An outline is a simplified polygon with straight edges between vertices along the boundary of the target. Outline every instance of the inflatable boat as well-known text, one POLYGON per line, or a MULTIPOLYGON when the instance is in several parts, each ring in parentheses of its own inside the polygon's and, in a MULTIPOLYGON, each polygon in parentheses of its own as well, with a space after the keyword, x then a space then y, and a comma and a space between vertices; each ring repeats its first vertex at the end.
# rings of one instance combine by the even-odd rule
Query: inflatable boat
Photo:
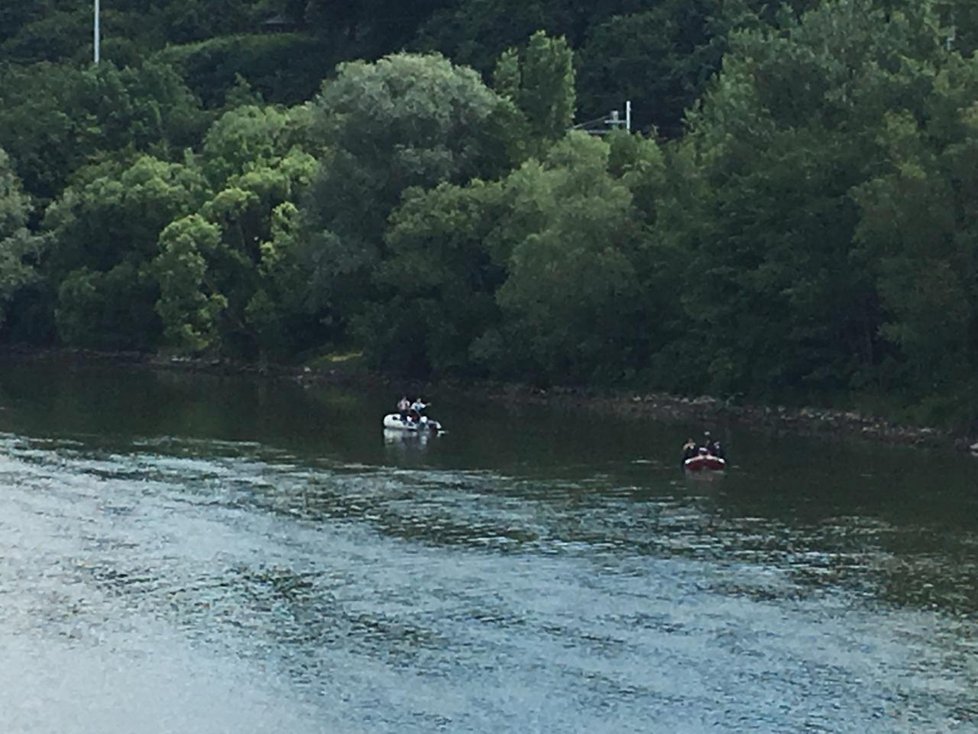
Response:
POLYGON ((439 421, 427 417, 422 415, 417 421, 410 417, 403 417, 398 413, 392 413, 384 416, 383 423, 384 430, 394 430, 415 433, 421 432, 434 433, 440 433, 443 429, 439 421))
POLYGON ((726 468, 726 461, 722 458, 708 454, 700 454, 687 459, 683 463, 683 468, 686 473, 718 473, 723 472, 726 468))

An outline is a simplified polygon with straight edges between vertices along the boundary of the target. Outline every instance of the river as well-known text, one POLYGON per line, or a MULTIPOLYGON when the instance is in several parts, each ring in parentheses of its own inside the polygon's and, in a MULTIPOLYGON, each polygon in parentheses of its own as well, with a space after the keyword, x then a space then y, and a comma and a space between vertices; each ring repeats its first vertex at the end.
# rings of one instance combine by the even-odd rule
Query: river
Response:
POLYGON ((431 393, 431 412, 449 431, 426 441, 385 438, 379 418, 399 396, 256 379, 3 359, 0 367, 0 730, 8 734, 172 732, 339 732, 927 732, 978 731, 978 461, 954 453, 772 435, 712 425, 729 446, 733 467, 722 480, 685 480, 678 471, 678 445, 702 426, 594 416, 562 409, 479 403, 459 394, 431 393))

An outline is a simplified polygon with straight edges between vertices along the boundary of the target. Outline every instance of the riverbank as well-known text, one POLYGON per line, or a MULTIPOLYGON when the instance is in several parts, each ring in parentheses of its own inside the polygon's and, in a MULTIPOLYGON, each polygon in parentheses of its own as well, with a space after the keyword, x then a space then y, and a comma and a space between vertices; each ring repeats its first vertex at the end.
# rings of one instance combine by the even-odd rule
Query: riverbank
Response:
POLYGON ((857 412, 813 407, 796 407, 742 404, 707 396, 685 397, 663 393, 569 387, 537 388, 525 385, 478 381, 445 381, 434 383, 407 383, 401 378, 367 371, 357 360, 342 356, 318 359, 312 366, 248 363, 222 359, 201 359, 153 355, 131 352, 106 352, 72 349, 29 349, 8 347, 0 351, 0 355, 18 359, 62 363, 66 365, 121 364, 146 369, 226 375, 250 375, 262 378, 293 381, 307 387, 319 385, 389 387, 393 394, 408 389, 431 396, 444 389, 511 404, 537 404, 625 417, 748 427, 752 429, 812 436, 861 439, 895 445, 954 448, 961 451, 976 451, 975 437, 957 434, 941 428, 908 425, 857 412))

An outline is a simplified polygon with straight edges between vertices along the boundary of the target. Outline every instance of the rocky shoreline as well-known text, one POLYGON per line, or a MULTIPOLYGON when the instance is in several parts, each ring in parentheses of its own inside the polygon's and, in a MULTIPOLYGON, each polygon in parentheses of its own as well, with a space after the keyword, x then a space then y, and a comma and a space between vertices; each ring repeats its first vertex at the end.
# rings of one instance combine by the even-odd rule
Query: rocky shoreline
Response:
MULTIPOLYGON (((905 425, 857 412, 810 407, 795 408, 734 403, 709 396, 685 397, 668 394, 561 387, 545 389, 524 385, 471 381, 447 381, 439 383, 407 385, 412 389, 431 394, 442 388, 512 403, 560 406, 626 417, 698 422, 714 425, 724 423, 781 433, 816 436, 857 438, 895 445, 950 448, 978 453, 975 437, 962 435, 938 428, 905 425)), ((123 364, 143 368, 229 375, 251 375, 274 379, 286 379, 308 386, 328 384, 354 388, 360 386, 389 387, 396 392, 405 387, 403 380, 338 363, 318 367, 237 362, 223 359, 202 359, 153 355, 132 352, 112 353, 85 350, 4 348, 0 354, 26 360, 34 359, 79 364, 123 364)))
POLYGON ((741 405, 709 396, 685 397, 661 393, 601 392, 571 388, 536 389, 523 386, 480 385, 471 387, 478 393, 490 395, 502 400, 557 405, 628 417, 702 423, 706 425, 730 424, 778 433, 839 438, 857 438, 894 445, 945 448, 978 452, 974 439, 937 428, 904 425, 853 411, 844 411, 812 407, 792 408, 781 406, 741 405))

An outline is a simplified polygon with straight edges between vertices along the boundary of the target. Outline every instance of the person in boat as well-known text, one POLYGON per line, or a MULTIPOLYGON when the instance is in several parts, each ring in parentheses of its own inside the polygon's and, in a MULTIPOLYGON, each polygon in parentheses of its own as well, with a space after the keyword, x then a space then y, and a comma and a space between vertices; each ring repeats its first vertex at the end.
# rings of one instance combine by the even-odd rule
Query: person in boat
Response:
POLYGON ((398 401, 397 405, 397 409, 400 416, 402 420, 407 420, 411 406, 411 402, 407 398, 406 396, 402 396, 402 398, 398 401))
POLYGON ((419 422, 428 405, 424 403, 421 397, 417 397, 411 404, 409 408, 409 417, 416 422, 419 422))
POLYGON ((707 454, 725 460, 723 449, 720 443, 712 437, 710 431, 705 431, 703 443, 701 444, 701 448, 705 449, 707 454))
POLYGON ((681 464, 685 465, 685 461, 697 455, 697 446, 695 442, 692 438, 688 438, 682 448, 682 457, 681 464))

